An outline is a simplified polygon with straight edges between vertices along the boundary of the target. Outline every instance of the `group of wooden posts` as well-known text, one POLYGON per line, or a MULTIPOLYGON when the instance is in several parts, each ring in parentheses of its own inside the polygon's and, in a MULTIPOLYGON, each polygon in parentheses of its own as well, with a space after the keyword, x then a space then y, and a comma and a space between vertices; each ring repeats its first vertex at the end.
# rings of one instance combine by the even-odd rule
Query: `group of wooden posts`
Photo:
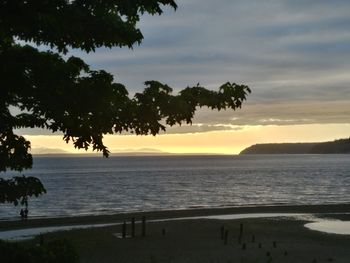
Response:
MULTIPOLYGON (((131 222, 131 235, 130 235, 133 239, 136 236, 135 225, 136 222, 134 217, 133 219, 132 217, 131 222)), ((144 237, 146 236, 146 218, 144 215, 142 218, 142 224, 141 236, 144 237)), ((125 220, 122 225, 122 238, 126 238, 127 236, 127 223, 125 220)))
MULTIPOLYGON (((221 240, 223 240, 225 245, 229 244, 228 243, 229 235, 229 230, 222 226, 220 229, 221 236, 221 240)), ((246 250, 247 248, 247 243, 242 243, 243 235, 243 225, 241 222, 238 237, 238 244, 241 245, 242 245, 242 250, 246 250)), ((256 243, 256 238, 254 234, 251 237, 251 241, 252 243, 256 243)), ((277 248, 277 242, 275 241, 272 242, 272 247, 275 248, 277 248)), ((258 245, 258 248, 262 249, 262 245, 260 242, 258 245)), ((267 252, 267 256, 269 256, 271 255, 269 251, 267 252)), ((287 255, 287 251, 285 251, 284 253, 285 257, 287 255)))

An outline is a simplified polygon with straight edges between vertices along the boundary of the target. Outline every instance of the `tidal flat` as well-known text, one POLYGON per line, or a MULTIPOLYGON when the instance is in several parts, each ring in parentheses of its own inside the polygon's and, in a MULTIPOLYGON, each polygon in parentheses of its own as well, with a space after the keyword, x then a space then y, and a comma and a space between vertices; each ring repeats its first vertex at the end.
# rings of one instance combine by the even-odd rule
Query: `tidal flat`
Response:
MULTIPOLYGON (((280 217, 249 218, 224 220, 199 218, 193 219, 186 219, 182 217, 205 216, 245 213, 305 213, 319 215, 329 218, 349 219, 350 205, 329 205, 327 206, 256 207, 197 210, 169 211, 94 217, 28 220, 28 222, 0 222, 0 230, 19 229, 21 224, 25 223, 29 227, 85 223, 122 223, 98 228, 80 229, 43 234, 44 243, 57 238, 69 240, 77 250, 82 263, 95 262, 188 262, 313 262, 350 262, 350 235, 341 235, 325 233, 308 229, 304 225, 311 221, 301 218, 284 216, 280 217), (147 216, 146 235, 142 237, 142 225, 139 220, 143 216, 147 216), (130 221, 133 216, 136 220, 135 229, 135 237, 131 237, 132 230, 130 221), (122 227, 124 220, 126 224, 126 237, 122 238, 122 227)), ((32 245, 39 242, 38 237, 31 240, 21 241, 27 245, 32 245)))

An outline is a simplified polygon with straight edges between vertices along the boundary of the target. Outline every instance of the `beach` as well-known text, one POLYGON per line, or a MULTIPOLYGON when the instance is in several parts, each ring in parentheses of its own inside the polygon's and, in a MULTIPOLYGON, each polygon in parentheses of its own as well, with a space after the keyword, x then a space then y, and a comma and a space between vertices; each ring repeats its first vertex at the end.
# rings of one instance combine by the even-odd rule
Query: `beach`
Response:
MULTIPOLYGON (((70 240, 77 250, 82 262, 350 262, 350 236, 324 233, 307 229, 304 224, 311 221, 306 217, 294 217, 293 214, 315 214, 322 217, 346 220, 350 220, 350 204, 339 204, 337 205, 283 206, 238 207, 228 208, 196 209, 172 211, 163 211, 116 214, 117 215, 30 219, 24 222, 18 221, 0 221, 0 231, 13 229, 71 225, 96 224, 117 224, 96 228, 71 230, 45 234, 44 238, 45 242, 57 238, 70 240), (263 213, 286 214, 282 217, 246 218, 225 220, 202 218, 207 216, 220 215, 250 215, 263 213), (135 237, 131 237, 131 220, 134 216, 136 220, 135 237), (142 225, 139 220, 146 216, 146 235, 142 237, 142 225), (125 220, 127 224, 126 229, 127 237, 122 239, 122 224, 125 220)), ((26 244, 38 243, 38 238, 22 242, 26 244)))

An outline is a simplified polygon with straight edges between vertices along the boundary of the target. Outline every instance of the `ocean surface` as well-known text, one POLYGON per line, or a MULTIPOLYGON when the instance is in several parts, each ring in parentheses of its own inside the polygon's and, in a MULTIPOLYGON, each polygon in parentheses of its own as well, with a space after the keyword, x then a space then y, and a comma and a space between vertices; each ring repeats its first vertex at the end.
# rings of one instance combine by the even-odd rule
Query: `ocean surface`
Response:
MULTIPOLYGON (((278 205, 350 203, 350 155, 248 155, 244 156, 155 156, 111 157, 107 159, 102 157, 35 157, 33 169, 22 172, 27 176, 35 176, 41 179, 47 190, 47 194, 29 200, 29 213, 31 217, 49 217, 108 214, 121 212, 198 208, 261 205, 278 205)), ((0 209, 0 220, 18 217, 20 206, 7 205, 1 204, 0 209)), ((10 173, 0 173, 0 177, 9 177, 20 173, 8 172, 10 173)))

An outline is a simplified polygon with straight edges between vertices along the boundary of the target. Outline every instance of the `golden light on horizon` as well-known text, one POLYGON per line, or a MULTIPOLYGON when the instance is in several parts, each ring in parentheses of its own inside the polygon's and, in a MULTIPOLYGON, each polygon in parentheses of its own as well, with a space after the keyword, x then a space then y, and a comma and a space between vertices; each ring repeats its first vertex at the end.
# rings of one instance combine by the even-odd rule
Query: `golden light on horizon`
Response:
MULTIPOLYGON (((105 136, 104 141, 112 153, 124 152, 151 151, 153 150, 171 153, 190 153, 213 154, 237 154, 245 148, 253 144, 262 143, 301 142, 318 142, 350 137, 350 124, 310 124, 308 125, 295 125, 277 126, 273 125, 265 126, 242 126, 242 130, 234 130, 217 131, 198 133, 174 134, 167 134, 155 136, 115 135, 109 135, 105 136)), ((85 150, 77 150, 70 144, 65 143, 60 135, 25 135, 26 138, 32 142, 32 153, 39 153, 44 150, 48 150, 59 153, 63 151, 70 153, 85 153, 85 150)))

